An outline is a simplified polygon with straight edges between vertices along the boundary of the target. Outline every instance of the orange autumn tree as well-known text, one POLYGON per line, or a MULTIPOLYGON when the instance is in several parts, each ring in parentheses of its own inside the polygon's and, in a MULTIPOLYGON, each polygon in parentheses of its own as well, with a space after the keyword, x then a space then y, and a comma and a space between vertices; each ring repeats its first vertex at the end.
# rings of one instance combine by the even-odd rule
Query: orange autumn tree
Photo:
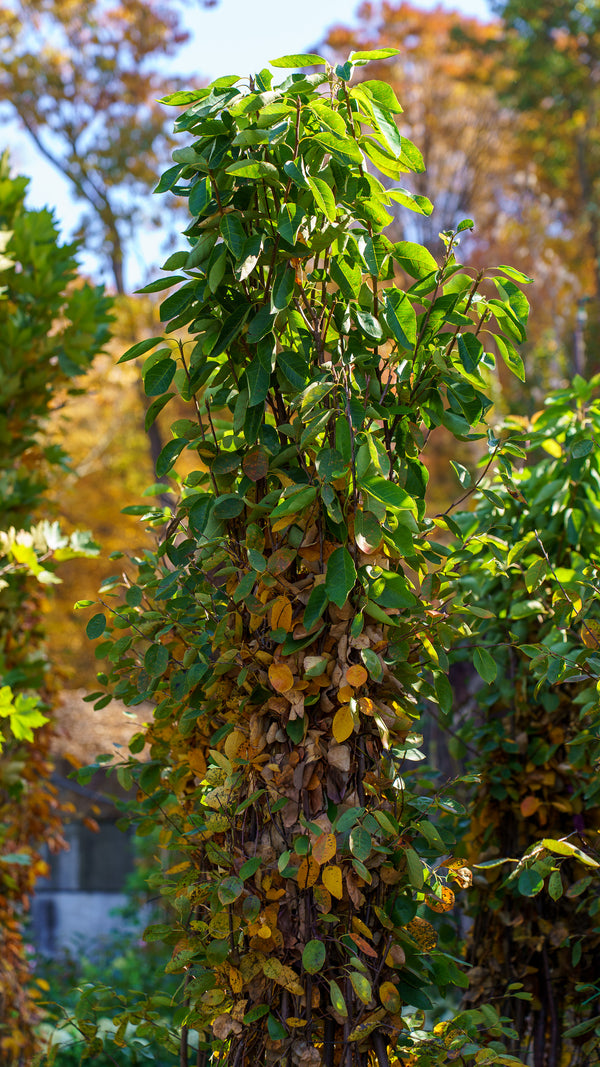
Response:
MULTIPOLYGON (((410 770, 424 758, 417 724, 428 700, 449 710, 448 649, 464 630, 445 597, 444 546, 437 542, 453 521, 427 519, 428 475, 422 459, 429 437, 444 425, 458 440, 484 438, 492 357, 486 346, 491 333, 510 368, 522 373, 514 342, 523 339, 528 305, 515 280, 528 280, 508 266, 477 272, 456 261, 457 230, 444 232, 445 250, 438 262, 424 246, 386 236, 396 206, 422 212, 430 208, 404 185, 424 169, 421 154, 396 126, 400 105, 389 84, 352 78, 368 62, 395 56, 394 48, 355 53, 334 68, 318 55, 293 55, 274 62, 279 68, 317 67, 316 73, 291 73, 278 85, 266 69, 247 82, 227 76, 200 90, 176 93, 165 102, 183 109, 176 130, 186 139, 161 185, 188 199, 188 246, 169 258, 169 273, 146 291, 170 290, 160 309, 166 332, 133 345, 122 361, 145 357, 142 380, 156 414, 181 397, 189 414, 175 420, 157 466, 179 495, 174 508, 133 506, 159 537, 157 549, 131 561, 134 576, 107 581, 86 630, 107 662, 96 697, 99 709, 113 693, 130 705, 151 701, 155 714, 116 771, 122 784, 138 788, 133 818, 141 835, 160 824, 160 846, 173 856, 167 871, 150 879, 171 909, 169 921, 149 927, 144 936, 172 947, 167 971, 182 975, 173 1028, 166 1032, 159 993, 114 1013, 116 1047, 126 1047, 128 1023, 141 1024, 185 1064, 200 1064, 368 1067, 481 1059, 480 1027, 505 1065, 520 1062, 503 1051, 504 1024, 490 1005, 428 1029, 423 1012, 450 987, 467 985, 459 963, 439 947, 432 919, 453 906, 454 892, 471 878, 437 828, 437 815, 455 803, 444 791, 428 794, 422 777, 410 770), (369 171, 371 162, 393 181, 388 189, 369 171)), ((97 1052, 103 1029, 92 1024, 106 994, 87 990, 80 1016, 97 1052)))

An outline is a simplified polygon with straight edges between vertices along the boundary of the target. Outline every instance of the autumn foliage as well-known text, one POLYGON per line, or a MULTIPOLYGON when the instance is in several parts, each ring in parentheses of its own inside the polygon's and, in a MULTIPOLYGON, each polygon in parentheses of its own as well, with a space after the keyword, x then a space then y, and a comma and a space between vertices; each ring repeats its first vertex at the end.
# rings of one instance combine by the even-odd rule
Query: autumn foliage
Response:
MULTIPOLYGON (((385 237, 394 204, 427 216, 432 205, 403 186, 387 190, 369 168, 396 180, 423 170, 421 152, 397 130, 398 101, 389 86, 373 79, 351 84, 352 71, 395 50, 353 54, 333 70, 317 56, 287 56, 274 66, 316 65, 325 71, 291 75, 279 86, 265 70, 247 87, 232 77, 167 99, 183 109, 176 127, 194 142, 178 150, 159 187, 189 198, 188 248, 169 257, 166 274, 145 291, 172 290, 160 307, 168 333, 137 342, 122 359, 145 358, 142 380, 156 414, 178 396, 188 404, 188 416, 175 421, 156 468, 178 486, 177 508, 132 506, 160 535, 158 548, 135 562, 137 575, 109 582, 86 630, 110 662, 100 682, 130 705, 148 699, 156 706, 152 723, 131 744, 132 757, 116 769, 122 784, 137 784, 136 822, 141 833, 159 820, 162 847, 173 853, 172 867, 155 883, 174 910, 172 922, 151 926, 144 936, 171 944, 169 971, 183 976, 172 1046, 186 1064, 191 1033, 201 1062, 314 1064, 444 1062, 449 1050, 474 1057, 482 1023, 501 1039, 503 1026, 495 1010, 465 1012, 452 1024, 424 1031, 421 1012, 451 986, 466 984, 459 964, 439 946, 431 918, 453 906, 455 888, 468 885, 470 874, 436 826, 436 814, 453 806, 443 789, 427 797, 410 767, 421 759, 417 724, 426 700, 448 708, 447 651, 462 633, 462 618, 438 607, 448 589, 440 565, 451 520, 426 518, 428 474, 420 455, 438 426, 468 440, 480 438, 493 340, 510 370, 523 373, 515 343, 523 339, 528 305, 510 267, 474 272, 455 259, 456 231, 447 231, 441 263, 422 245, 385 237), (177 464, 195 457, 194 469, 178 476, 177 464), (149 762, 134 756, 149 744, 149 762)), ((120 1013, 120 1033, 134 1016, 120 1013)))
POLYGON ((22 922, 36 879, 48 870, 39 853, 44 841, 51 850, 61 846, 61 823, 48 755, 50 734, 48 728, 32 733, 45 722, 57 687, 43 653, 43 606, 45 591, 54 580, 54 562, 96 551, 83 535, 66 536, 50 521, 38 522, 49 466, 62 462, 62 450, 43 446, 39 436, 57 392, 74 390, 77 377, 86 369, 106 338, 108 304, 100 289, 75 283, 74 246, 60 244, 53 218, 48 211, 29 211, 23 206, 27 179, 11 177, 7 156, 0 163, 0 226, 2 286, 0 293, 1 352, 0 357, 0 497, 2 512, 0 539, 0 710, 2 721, 0 775, 0 1062, 7 1067, 30 1062, 37 1043, 33 1025, 41 1018, 23 941, 22 922))

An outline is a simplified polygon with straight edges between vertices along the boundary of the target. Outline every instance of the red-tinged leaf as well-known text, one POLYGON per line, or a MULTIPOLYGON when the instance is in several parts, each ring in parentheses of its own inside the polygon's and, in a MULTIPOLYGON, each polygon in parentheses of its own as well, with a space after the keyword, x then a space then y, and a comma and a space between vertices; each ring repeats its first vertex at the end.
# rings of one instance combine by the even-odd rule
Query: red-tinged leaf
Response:
POLYGON ((266 477, 269 467, 268 455, 262 447, 256 446, 247 453, 242 462, 242 468, 244 473, 251 481, 256 482, 266 477))
POLYGON ((270 574, 277 575, 281 574, 287 570, 296 557, 296 551, 291 547, 287 546, 278 550, 269 558, 267 566, 270 574))

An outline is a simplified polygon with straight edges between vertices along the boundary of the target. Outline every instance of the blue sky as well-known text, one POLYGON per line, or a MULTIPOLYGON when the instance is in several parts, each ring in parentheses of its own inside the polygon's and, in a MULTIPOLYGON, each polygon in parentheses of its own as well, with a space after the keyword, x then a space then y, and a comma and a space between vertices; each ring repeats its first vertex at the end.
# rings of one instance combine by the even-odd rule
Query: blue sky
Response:
MULTIPOLYGON (((191 4, 185 8, 186 22, 193 34, 193 39, 177 60, 179 72, 190 72, 210 79, 225 74, 245 75, 259 70, 271 60, 285 54, 300 52, 319 42, 333 24, 353 25, 358 5, 357 0, 220 0, 219 7, 207 10, 191 4)), ((3 141, 10 147, 13 169, 30 177, 28 204, 32 207, 49 206, 56 211, 65 239, 69 237, 79 215, 79 207, 71 198, 68 185, 52 167, 39 157, 22 132, 14 124, 6 127, 3 141)), ((139 285, 154 275, 153 268, 161 262, 160 243, 156 235, 149 235, 147 240, 140 241, 139 247, 131 249, 127 270, 129 287, 139 285)), ((415 6, 430 9, 440 6, 484 19, 491 17, 487 0, 456 0, 438 5, 435 0, 412 0, 415 6)), ((96 273, 97 263, 84 255, 81 260, 84 269, 96 273)))

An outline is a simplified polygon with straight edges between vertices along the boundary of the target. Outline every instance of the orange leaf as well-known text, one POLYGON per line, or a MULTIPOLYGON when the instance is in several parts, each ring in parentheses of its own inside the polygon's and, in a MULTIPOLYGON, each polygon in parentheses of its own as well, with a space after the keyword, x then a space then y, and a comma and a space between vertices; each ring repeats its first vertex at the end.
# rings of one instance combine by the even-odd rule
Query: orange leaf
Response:
POLYGON ((342 873, 340 868, 336 864, 323 869, 322 874, 322 880, 324 885, 331 895, 337 899, 342 899, 343 893, 342 873))
POLYGON ((365 954, 371 957, 377 958, 377 951, 359 934, 353 932, 346 935, 351 938, 360 950, 365 954))
POLYGON ((293 688, 294 682, 292 673, 288 666, 284 663, 272 663, 268 669, 268 675, 270 683, 277 692, 286 692, 293 688))
POLYGON ((318 878, 320 869, 319 864, 311 857, 303 859, 297 871, 296 878, 300 889, 306 889, 314 885, 318 878))
POLYGON ((340 744, 346 740, 352 733, 354 729, 354 722, 351 710, 349 704, 344 704, 338 710, 333 718, 332 729, 333 735, 337 743, 340 744))
POLYGON ((365 668, 360 665, 353 665, 346 672, 346 679, 349 685, 356 687, 364 684, 367 680, 368 674, 365 668))
POLYGON ((438 913, 442 913, 452 909, 455 902, 455 893, 448 887, 444 885, 441 889, 441 897, 431 894, 426 897, 425 903, 430 909, 438 913))
POLYGON ((334 833, 323 834, 314 842, 312 850, 312 855, 318 864, 322 864, 326 863, 336 855, 336 839, 334 833))
POLYGON ((292 605, 286 597, 281 596, 274 600, 271 610, 271 626, 273 630, 280 629, 284 629, 287 633, 292 629, 292 616, 293 612, 292 605))
POLYGON ((526 818, 534 814, 540 806, 540 800, 532 795, 528 795, 520 802, 520 809, 522 816, 526 818))

